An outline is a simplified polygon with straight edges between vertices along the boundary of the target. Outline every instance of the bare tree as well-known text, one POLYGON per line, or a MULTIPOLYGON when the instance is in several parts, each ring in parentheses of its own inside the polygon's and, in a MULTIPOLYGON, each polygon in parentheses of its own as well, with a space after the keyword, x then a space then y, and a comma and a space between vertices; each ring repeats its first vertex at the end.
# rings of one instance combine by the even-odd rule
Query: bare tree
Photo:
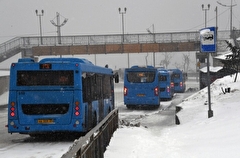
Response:
POLYGON ((145 55, 146 67, 148 64, 148 52, 146 56, 145 55))
POLYGON ((174 64, 177 69, 182 69, 182 68, 181 64, 180 64, 176 62, 174 63, 176 64, 174 64))
POLYGON ((190 54, 189 53, 187 54, 183 54, 183 71, 186 72, 188 71, 190 62, 190 54))
POLYGON ((165 52, 164 55, 164 59, 160 61, 160 65, 164 66, 166 68, 166 70, 171 62, 172 56, 172 54, 168 52, 169 53, 165 52))

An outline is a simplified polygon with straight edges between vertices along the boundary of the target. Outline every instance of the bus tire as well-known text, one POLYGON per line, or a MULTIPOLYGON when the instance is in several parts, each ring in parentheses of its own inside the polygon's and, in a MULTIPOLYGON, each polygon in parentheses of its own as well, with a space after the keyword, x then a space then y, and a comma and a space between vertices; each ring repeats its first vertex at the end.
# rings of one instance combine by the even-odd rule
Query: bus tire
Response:
POLYGON ((127 109, 132 109, 132 106, 130 105, 126 105, 127 109))

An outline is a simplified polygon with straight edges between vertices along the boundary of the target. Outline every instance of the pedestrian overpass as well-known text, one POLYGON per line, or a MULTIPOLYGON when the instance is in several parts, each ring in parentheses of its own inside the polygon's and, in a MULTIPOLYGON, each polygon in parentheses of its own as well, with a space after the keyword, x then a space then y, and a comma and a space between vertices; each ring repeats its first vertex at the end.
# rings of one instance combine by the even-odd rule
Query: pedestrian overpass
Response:
MULTIPOLYGON (((0 62, 4 61, 12 56, 21 52, 23 57, 43 56, 56 55, 72 55, 95 54, 112 54, 125 53, 127 54, 132 53, 155 52, 160 52, 199 51, 200 43, 200 39, 199 32, 197 31, 195 32, 184 32, 162 33, 158 33, 150 34, 146 33, 142 34, 124 34, 124 37, 122 34, 102 35, 87 35, 65 36, 58 37, 54 36, 45 36, 41 37, 37 36, 25 37, 17 37, 4 43, 0 44, 0 62)), ((224 41, 230 38, 230 34, 229 30, 225 31, 218 31, 217 38, 217 42, 218 50, 225 50, 227 45, 224 41)), ((239 37, 240 33, 239 34, 240 30, 235 30, 235 34, 239 37)))

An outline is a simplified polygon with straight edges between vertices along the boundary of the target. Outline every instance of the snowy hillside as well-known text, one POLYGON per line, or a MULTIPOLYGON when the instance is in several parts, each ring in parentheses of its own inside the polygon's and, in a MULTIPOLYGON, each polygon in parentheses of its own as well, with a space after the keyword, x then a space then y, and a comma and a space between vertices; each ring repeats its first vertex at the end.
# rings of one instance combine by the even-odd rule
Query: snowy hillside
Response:
POLYGON ((235 158, 240 157, 239 146, 240 148, 240 134, 239 136, 240 128, 240 79, 235 83, 233 82, 234 77, 227 76, 225 78, 217 80, 212 84, 211 89, 212 110, 214 115, 212 118, 208 118, 207 88, 200 91, 184 100, 180 105, 183 109, 178 114, 181 124, 172 126, 168 128, 163 128, 159 126, 159 130, 140 127, 122 127, 116 131, 105 153, 105 158, 147 158, 169 157, 176 158, 215 158, 213 157, 222 158, 230 157, 235 158), (230 87, 232 92, 223 94, 221 87, 224 88, 230 87))

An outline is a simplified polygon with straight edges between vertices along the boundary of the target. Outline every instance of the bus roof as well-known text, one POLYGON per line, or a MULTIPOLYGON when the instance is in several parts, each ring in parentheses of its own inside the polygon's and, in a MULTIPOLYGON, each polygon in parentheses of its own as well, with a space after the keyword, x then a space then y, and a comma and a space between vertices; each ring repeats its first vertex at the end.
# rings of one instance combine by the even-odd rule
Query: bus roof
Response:
POLYGON ((41 60, 40 59, 39 63, 78 63, 89 64, 93 65, 93 63, 86 59, 80 58, 45 58, 41 60))
POLYGON ((152 66, 140 66, 134 65, 136 66, 132 66, 131 68, 126 68, 125 71, 157 71, 157 69, 152 66))
POLYGON ((175 73, 182 73, 182 71, 181 70, 176 68, 177 69, 169 69, 169 70, 174 72, 175 73))
POLYGON ((130 68, 132 69, 145 68, 149 68, 147 69, 151 68, 149 69, 154 69, 154 67, 149 65, 145 66, 143 66, 135 65, 130 68))
POLYGON ((157 70, 161 73, 159 74, 168 74, 170 73, 166 70, 157 70))
POLYGON ((113 74, 113 70, 109 68, 97 66, 95 65, 90 61, 86 59, 80 58, 45 58, 39 61, 40 62, 35 62, 34 59, 30 58, 22 58, 18 60, 19 65, 20 64, 29 63, 37 63, 41 64, 48 63, 55 63, 72 64, 79 64, 81 66, 81 70, 83 71, 95 73, 109 74, 113 74))

